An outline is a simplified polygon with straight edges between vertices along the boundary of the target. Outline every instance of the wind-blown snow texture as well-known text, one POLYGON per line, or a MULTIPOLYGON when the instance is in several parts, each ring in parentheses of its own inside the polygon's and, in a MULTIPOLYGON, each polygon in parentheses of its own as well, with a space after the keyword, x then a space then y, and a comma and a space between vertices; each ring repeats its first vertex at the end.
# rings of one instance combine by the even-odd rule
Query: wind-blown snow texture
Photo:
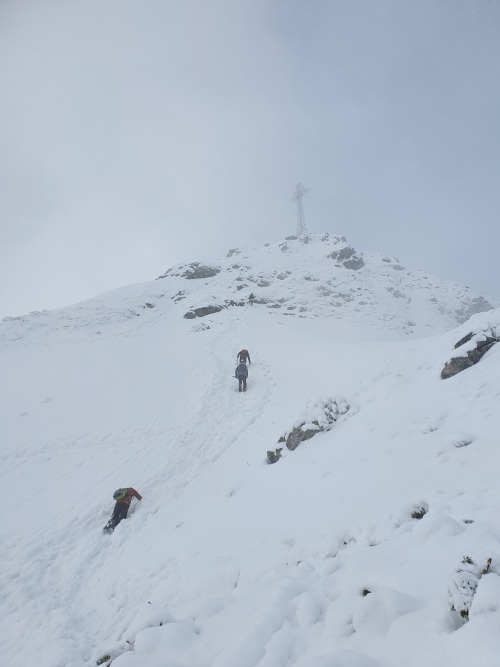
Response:
POLYGON ((113 667, 341 667, 494 666, 500 654, 500 504, 498 436, 500 429, 500 344, 492 346, 478 364, 444 381, 439 376, 446 361, 468 351, 453 346, 466 335, 500 331, 500 311, 466 288, 402 266, 396 259, 352 251, 345 240, 325 234, 251 250, 232 250, 225 259, 175 267, 154 282, 119 289, 71 307, 4 320, 0 326, 3 507, 1 511, 1 663, 7 667, 73 667, 113 661, 113 667), (280 437, 302 423, 310 426, 334 400, 346 407, 340 419, 269 466, 265 451, 274 450, 280 437), (101 534, 113 508, 112 493, 120 486, 134 486, 144 498, 111 536, 101 534), (248 393, 239 395, 233 375, 237 352, 244 346, 252 353, 248 393), (212 306, 217 310, 201 318, 194 311, 212 306))

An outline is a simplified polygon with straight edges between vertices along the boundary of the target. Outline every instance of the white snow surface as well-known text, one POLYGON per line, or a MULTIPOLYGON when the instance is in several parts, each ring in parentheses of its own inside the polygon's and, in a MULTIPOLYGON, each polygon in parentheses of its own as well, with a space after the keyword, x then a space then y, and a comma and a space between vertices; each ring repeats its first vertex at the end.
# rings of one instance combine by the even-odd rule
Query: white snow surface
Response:
POLYGON ((497 667, 500 654, 500 520, 499 451, 500 345, 493 345, 478 364, 445 381, 439 377, 445 362, 472 349, 477 339, 500 332, 500 311, 492 300, 376 253, 345 252, 340 259, 329 255, 350 247, 344 239, 328 234, 288 240, 262 248, 234 250, 219 260, 175 267, 155 281, 119 289, 68 308, 5 319, 0 325, 1 395, 1 536, 0 662, 7 667, 77 667, 112 663, 114 667, 463 667, 497 667), (101 532, 113 509, 113 491, 131 485, 144 497, 110 536, 101 532), (233 375, 237 352, 244 347, 251 352, 248 392, 239 395, 233 375), (319 432, 292 452, 277 440, 300 424, 319 432), (189 320, 182 316, 213 304, 221 311, 189 320), (211 277, 190 279, 184 275, 203 267, 214 269, 211 277), (270 466, 265 453, 283 446, 282 458, 270 466), (473 340, 455 351, 454 345, 470 332, 473 340))

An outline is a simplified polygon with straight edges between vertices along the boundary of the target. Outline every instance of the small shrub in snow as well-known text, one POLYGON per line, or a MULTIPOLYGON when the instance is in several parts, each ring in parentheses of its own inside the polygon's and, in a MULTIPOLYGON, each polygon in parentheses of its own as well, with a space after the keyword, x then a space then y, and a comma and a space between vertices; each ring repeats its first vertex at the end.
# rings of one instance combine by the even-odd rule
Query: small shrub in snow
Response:
POLYGON ((465 433, 457 433, 452 436, 452 441, 454 446, 458 448, 464 447, 470 445, 474 439, 472 435, 465 433))
POLYGON ((483 575, 488 573, 492 561, 491 557, 487 560, 484 566, 480 566, 469 556, 464 556, 460 564, 450 578, 449 585, 449 598, 448 602, 450 611, 457 613, 465 623, 469 617, 469 611, 475 594, 477 589, 479 580, 483 575))
POLYGON ((427 513, 429 508, 428 507, 427 503, 422 503, 421 505, 415 508, 411 514, 412 518, 419 520, 423 518, 427 513))
POLYGON ((208 330, 210 330, 210 326, 204 323, 200 323, 192 326, 188 333, 195 333, 202 332, 208 330))

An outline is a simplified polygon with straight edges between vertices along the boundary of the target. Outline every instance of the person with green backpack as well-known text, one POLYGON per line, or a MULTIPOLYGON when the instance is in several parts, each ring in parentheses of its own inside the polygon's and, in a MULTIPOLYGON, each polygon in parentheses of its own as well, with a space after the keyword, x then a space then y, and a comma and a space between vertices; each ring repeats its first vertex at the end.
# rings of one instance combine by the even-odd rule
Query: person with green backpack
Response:
POLYGON ((119 488, 113 495, 113 497, 116 502, 111 519, 105 527, 104 526, 103 532, 108 534, 112 533, 118 524, 127 517, 128 511, 133 497, 134 497, 141 501, 142 497, 134 488, 131 487, 127 488, 119 488))

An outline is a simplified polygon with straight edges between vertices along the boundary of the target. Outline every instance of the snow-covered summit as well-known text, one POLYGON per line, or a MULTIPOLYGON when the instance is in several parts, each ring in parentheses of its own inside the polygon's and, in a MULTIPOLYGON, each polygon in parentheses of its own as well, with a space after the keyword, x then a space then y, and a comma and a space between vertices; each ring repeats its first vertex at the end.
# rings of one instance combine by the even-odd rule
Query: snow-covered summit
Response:
MULTIPOLYGON (((484 297, 463 286, 402 265, 397 258, 384 256, 377 253, 358 252, 346 242, 346 238, 326 234, 301 237, 289 236, 284 241, 256 249, 231 249, 223 260, 203 266, 199 263, 174 266, 160 277, 179 288, 173 300, 186 312, 185 317, 194 317, 197 309, 212 307, 224 308, 235 304, 246 304, 251 293, 255 296, 254 303, 272 309, 279 309, 283 315, 298 317, 333 317, 408 335, 414 333, 425 335, 465 322, 472 314, 489 310, 493 307, 484 297), (196 278, 207 280, 194 282, 196 278)), ((202 310, 201 316, 209 314, 202 310)))
POLYGON ((174 265, 156 280, 114 290, 75 305, 53 311, 34 312, 24 316, 4 318, 0 326, 0 341, 15 342, 56 336, 56 340, 114 335, 134 330, 165 317, 199 318, 224 310, 249 305, 251 294, 254 307, 263 309, 282 318, 333 318, 340 321, 344 328, 362 330, 366 339, 395 339, 411 336, 421 337, 445 331, 467 320, 473 314, 489 310, 494 306, 485 297, 463 285, 441 279, 421 270, 403 266, 398 259, 371 252, 357 252, 344 238, 325 233, 299 238, 291 235, 282 241, 257 248, 231 249, 223 259, 174 265))

